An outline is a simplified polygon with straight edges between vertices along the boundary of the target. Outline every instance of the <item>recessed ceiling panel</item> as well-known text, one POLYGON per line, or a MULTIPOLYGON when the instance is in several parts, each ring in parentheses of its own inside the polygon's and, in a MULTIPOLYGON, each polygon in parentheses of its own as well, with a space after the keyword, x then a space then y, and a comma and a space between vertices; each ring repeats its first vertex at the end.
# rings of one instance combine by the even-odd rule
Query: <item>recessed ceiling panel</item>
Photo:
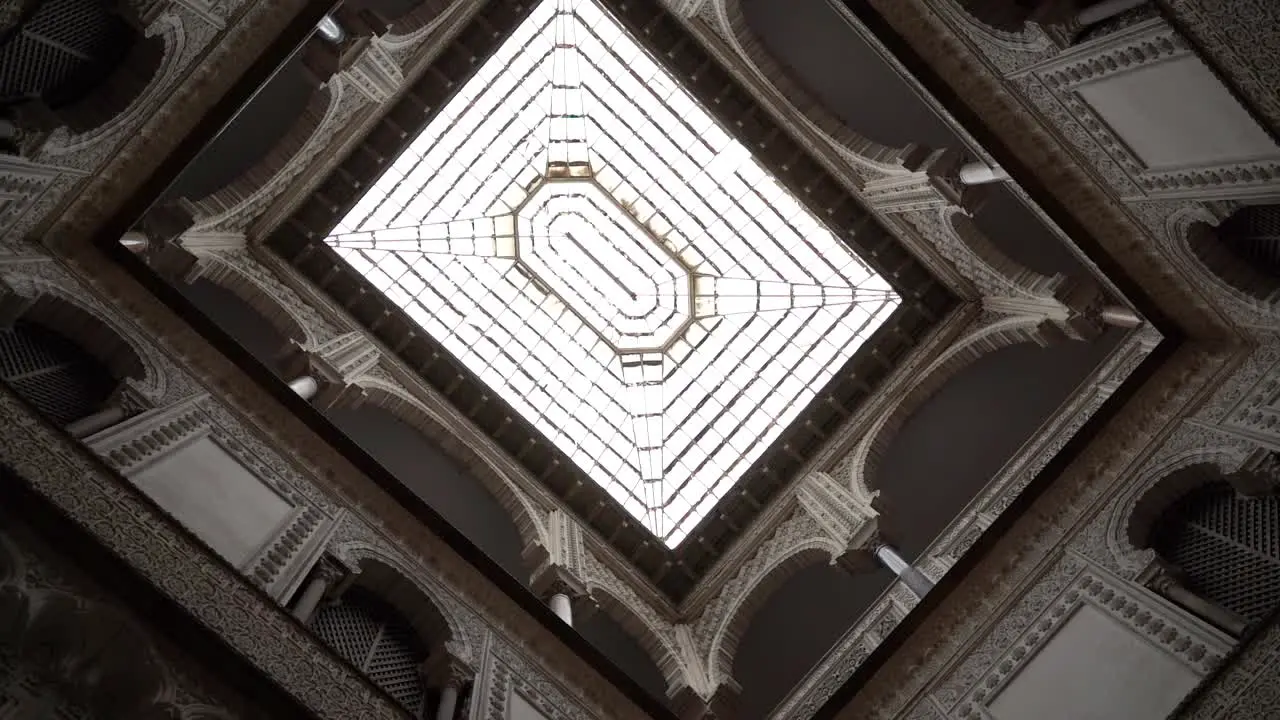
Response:
POLYGON ((427 126, 327 238, 330 245, 667 545, 675 548, 899 304, 896 294, 759 164, 594 0, 545 0, 427 126))

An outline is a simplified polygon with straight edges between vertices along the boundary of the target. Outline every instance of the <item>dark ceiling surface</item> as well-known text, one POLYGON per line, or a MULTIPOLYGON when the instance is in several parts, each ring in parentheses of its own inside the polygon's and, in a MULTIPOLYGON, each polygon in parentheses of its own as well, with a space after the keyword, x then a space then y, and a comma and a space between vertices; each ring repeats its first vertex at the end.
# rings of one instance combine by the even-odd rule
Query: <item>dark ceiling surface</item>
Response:
MULTIPOLYGON (((919 553, 1121 339, 1117 332, 1090 343, 1071 343, 1049 350, 1024 344, 998 351, 962 371, 909 418, 885 455, 880 471, 886 530, 910 557, 919 553)), ((899 145, 909 141, 962 147, 962 143, 911 89, 821 0, 746 0, 745 9, 751 26, 761 29, 766 46, 796 71, 797 77, 855 129, 882 143, 899 145)), ((839 568, 816 564, 800 571, 774 592, 745 628, 734 671, 743 688, 740 709, 742 718, 764 718, 889 584, 887 571, 854 576, 839 568)), ((522 583, 528 580, 515 527, 495 499, 422 435, 380 410, 329 412, 329 418, 522 583)), ((214 189, 234 178, 234 167, 248 167, 271 146, 231 140, 288 127, 307 101, 277 74, 280 92, 266 88, 224 134, 223 153, 201 155, 180 181, 186 188, 214 189)), ((1015 259, 1040 272, 1082 273, 1081 265, 1009 190, 997 188, 975 220, 997 246, 1015 259)), ((200 280, 183 293, 262 361, 273 369, 283 339, 267 321, 229 292, 200 280)), ((651 693, 663 696, 662 674, 634 639, 602 612, 583 619, 577 629, 651 693)))
POLYGON ((255 164, 281 140, 301 115, 314 90, 299 59, 295 56, 275 74, 233 121, 197 158, 167 191, 165 197, 199 200, 229 184, 255 164))
POLYGON ((490 0, 464 29, 440 51, 435 62, 374 125, 290 217, 266 238, 264 246, 325 292, 450 401, 612 545, 671 599, 680 601, 825 440, 869 395, 957 300, 886 228, 869 216, 868 212, 717 63, 658 2, 607 2, 622 23, 656 56, 664 59, 723 126, 756 151, 758 160, 900 292, 900 307, 837 373, 800 418, 745 472, 741 481, 676 549, 668 549, 497 394, 428 334, 397 304, 379 292, 323 241, 335 225, 414 136, 403 129, 423 127, 530 9, 518 0, 490 0))
MULTIPOLYGON (((914 142, 933 148, 973 149, 924 99, 846 20, 827 0, 741 0, 747 24, 776 59, 792 72, 792 76, 845 125, 871 141, 898 148, 914 142)), ((1076 276, 1084 272, 1078 260, 1005 183, 989 186, 990 196, 975 214, 975 223, 1007 256, 1040 273, 1076 276)))

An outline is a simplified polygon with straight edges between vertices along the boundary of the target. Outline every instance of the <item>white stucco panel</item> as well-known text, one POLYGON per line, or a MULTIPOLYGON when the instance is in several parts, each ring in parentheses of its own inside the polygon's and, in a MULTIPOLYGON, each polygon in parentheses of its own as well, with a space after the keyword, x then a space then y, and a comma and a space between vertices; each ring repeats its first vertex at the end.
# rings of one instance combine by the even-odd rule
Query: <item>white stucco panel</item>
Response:
POLYGON ((275 534, 290 513, 292 506, 209 437, 202 437, 155 461, 133 477, 137 485, 153 499, 231 563, 241 567, 275 534))
POLYGON ((1024 666, 993 699, 989 706, 990 715, 999 720, 1163 720, 1195 685, 1198 678, 1193 670, 1092 605, 1084 602, 1029 663, 1024 666))
POLYGON ((1131 71, 1111 74, 1077 87, 1076 92, 1150 170, 1158 171, 1192 167, 1215 166, 1280 157, 1280 149, 1213 75, 1207 66, 1194 55, 1187 54, 1173 59, 1137 66, 1131 71))

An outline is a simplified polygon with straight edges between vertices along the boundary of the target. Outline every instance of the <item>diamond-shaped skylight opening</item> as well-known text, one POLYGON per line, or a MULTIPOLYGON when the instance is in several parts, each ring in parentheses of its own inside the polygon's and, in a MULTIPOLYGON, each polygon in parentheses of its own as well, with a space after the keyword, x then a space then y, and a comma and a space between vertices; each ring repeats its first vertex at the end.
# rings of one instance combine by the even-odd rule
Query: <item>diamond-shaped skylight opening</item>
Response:
POLYGON ((594 0, 544 0, 383 175, 326 239, 350 264, 405 311, 669 547, 676 547, 889 315, 899 300, 892 290, 787 191, 594 0))

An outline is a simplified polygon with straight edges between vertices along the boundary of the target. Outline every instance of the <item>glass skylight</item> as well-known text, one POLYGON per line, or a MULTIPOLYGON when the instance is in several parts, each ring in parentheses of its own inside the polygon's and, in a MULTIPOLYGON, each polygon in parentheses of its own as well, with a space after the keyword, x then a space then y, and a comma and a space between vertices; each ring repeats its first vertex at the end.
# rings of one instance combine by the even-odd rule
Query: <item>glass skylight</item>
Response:
POLYGON ((327 240, 351 265, 404 310, 669 547, 676 547, 897 306, 891 289, 776 181, 594 0, 544 0, 345 217, 327 240))

